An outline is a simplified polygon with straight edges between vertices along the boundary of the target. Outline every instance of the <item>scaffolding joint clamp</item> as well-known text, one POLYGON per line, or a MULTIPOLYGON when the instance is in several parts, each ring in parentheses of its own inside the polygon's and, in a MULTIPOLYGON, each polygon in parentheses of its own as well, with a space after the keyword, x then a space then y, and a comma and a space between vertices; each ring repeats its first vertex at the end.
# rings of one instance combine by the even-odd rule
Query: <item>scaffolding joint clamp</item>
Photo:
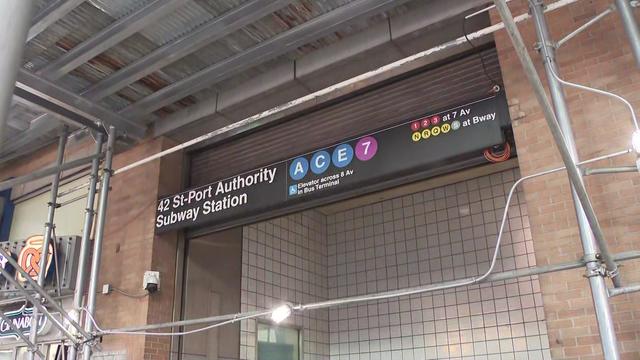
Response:
POLYGON ((584 277, 589 278, 598 276, 605 277, 607 276, 607 272, 603 266, 598 266, 597 268, 589 269, 586 270, 586 275, 585 273, 584 277))
POLYGON ((104 168, 103 171, 104 173, 108 173, 111 176, 113 176, 114 172, 114 171, 115 170, 111 169, 104 168))
POLYGON ((619 275, 620 271, 619 272, 620 266, 619 264, 618 267, 616 269, 612 270, 605 270, 605 275, 610 278, 613 279, 619 275))

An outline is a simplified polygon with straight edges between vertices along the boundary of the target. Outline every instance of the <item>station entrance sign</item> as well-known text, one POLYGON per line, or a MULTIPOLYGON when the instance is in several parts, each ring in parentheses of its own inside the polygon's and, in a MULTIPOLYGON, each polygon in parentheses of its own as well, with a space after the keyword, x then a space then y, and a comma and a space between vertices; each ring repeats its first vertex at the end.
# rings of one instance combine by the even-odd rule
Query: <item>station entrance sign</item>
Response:
POLYGON ((291 158, 206 185, 159 199, 157 206, 155 226, 157 232, 197 226, 222 224, 229 221, 295 205, 310 200, 316 200, 329 195, 343 194, 347 197, 350 191, 395 178, 442 166, 477 155, 487 148, 505 142, 504 129, 509 123, 508 107, 503 92, 493 96, 450 109, 408 121, 291 158))

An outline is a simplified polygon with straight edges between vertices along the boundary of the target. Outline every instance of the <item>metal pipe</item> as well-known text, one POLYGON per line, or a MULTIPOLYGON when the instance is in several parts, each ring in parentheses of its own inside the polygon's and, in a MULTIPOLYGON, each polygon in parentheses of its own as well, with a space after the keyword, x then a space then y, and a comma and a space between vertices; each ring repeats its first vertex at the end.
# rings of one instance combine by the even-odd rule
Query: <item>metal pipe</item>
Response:
MULTIPOLYGON (((24 295, 25 299, 33 304, 34 308, 38 308, 44 315, 48 317, 57 328, 69 339, 75 343, 79 343, 78 339, 65 328, 44 306, 40 300, 36 300, 17 280, 2 267, 0 267, 0 274, 13 286, 24 295)), ((1 246, 0 248, 0 254, 6 258, 17 271, 21 271, 22 275, 27 277, 27 279, 32 281, 36 287, 37 283, 31 279, 27 273, 22 270, 19 266, 1 246)), ((68 315, 55 301, 50 303, 55 310, 61 312, 61 315, 68 317, 68 315)), ((47 299, 48 294, 45 298, 47 299)))
POLYGON ((602 174, 623 173, 634 172, 638 172, 639 170, 637 166, 622 166, 620 167, 595 168, 587 168, 583 169, 583 174, 587 176, 590 175, 602 174))
POLYGON ((633 284, 625 287, 609 289, 609 296, 612 297, 624 294, 632 293, 640 291, 640 284, 633 284))
MULTIPOLYGON (((470 34, 466 37, 462 36, 458 38, 410 56, 388 64, 304 96, 280 105, 192 139, 114 170, 114 175, 120 174, 155 160, 208 140, 222 141, 228 137, 247 131, 252 130, 269 123, 269 119, 279 114, 285 114, 306 104, 317 104, 348 89, 353 89, 358 83, 375 78, 388 72, 392 73, 401 67, 445 50, 466 44, 471 40, 492 34, 504 28, 504 23, 499 23, 470 34)), ((545 11, 557 10, 580 0, 559 0, 549 5, 545 11)), ((529 19, 530 15, 525 13, 517 17, 514 21, 519 22, 529 19)))
MULTIPOLYGON (((109 126, 107 146, 100 192, 99 205, 93 250, 93 254, 91 268, 88 291, 87 304, 88 316, 94 317, 95 312, 97 289, 102 247, 104 236, 110 179, 112 174, 112 164, 116 134, 115 127, 109 126)), ((82 355, 84 360, 90 360, 91 352, 91 344, 85 343, 83 346, 83 353, 82 355)), ((93 324, 89 321, 85 321, 85 330, 89 332, 93 331, 93 324)))
MULTIPOLYGON (((0 267, 0 273, 16 290, 24 295, 26 300, 32 303, 36 306, 43 306, 41 302, 36 300, 28 291, 34 291, 39 295, 45 299, 47 303, 56 311, 60 313, 64 318, 66 320, 80 332, 82 336, 89 340, 92 336, 83 329, 77 322, 73 321, 69 315, 60 305, 56 299, 40 286, 29 275, 7 251, 0 245, 0 253, 15 270, 18 271, 31 287, 31 289, 27 289, 22 285, 18 283, 14 276, 8 273, 4 268, 0 267)), ((42 312, 53 321, 53 324, 57 322, 46 309, 42 312)), ((70 338, 76 341, 75 337, 66 331, 66 328, 62 327, 63 332, 71 336, 70 338)), ((43 307, 39 309, 41 310, 45 309, 43 307)))
MULTIPOLYGON (((544 60, 544 65, 555 110, 556 121, 553 123, 559 127, 559 137, 564 139, 565 144, 573 163, 579 162, 569 114, 561 84, 567 84, 558 77, 558 68, 555 58, 555 50, 552 46, 547 23, 544 14, 544 5, 542 0, 530 0, 531 8, 534 18, 534 22, 544 60)), ((586 256, 596 255, 598 249, 607 267, 608 274, 616 287, 620 287, 622 282, 617 266, 611 258, 607 243, 589 200, 581 173, 578 168, 575 168, 577 176, 573 176, 569 172, 576 215, 586 256), (575 189, 579 185, 585 190, 584 194, 590 209, 594 214, 590 220, 583 203, 584 199, 580 197, 575 189), (588 227, 592 227, 592 232, 588 231, 588 227), (597 228, 593 228, 594 223, 597 228)), ((634 111, 632 109, 632 116, 636 124, 634 111)))
MULTIPOLYGON (((3 313, 5 312, 0 311, 0 317, 4 322, 8 324, 12 331, 15 332, 18 337, 26 344, 30 351, 31 351, 38 355, 41 359, 46 360, 45 356, 34 343, 30 341, 28 337, 23 334, 21 330, 17 328, 17 326, 3 313)), ((33 332, 33 325, 31 329, 33 332)), ((37 331, 37 324, 36 329, 37 331)))
MULTIPOLYGON (((122 328, 108 329, 97 333, 98 337, 111 334, 137 332, 182 326, 187 326, 214 323, 247 316, 265 316, 271 314, 270 310, 255 311, 232 314, 228 314, 202 318, 192 319, 122 328)), ((492 274, 485 278, 483 282, 491 282, 508 280, 526 276, 531 276, 580 268, 586 264, 582 258, 574 261, 537 267, 532 267, 524 269, 511 270, 492 274)), ((296 306, 307 310, 340 305, 357 301, 370 301, 372 295, 363 295, 365 296, 350 297, 296 306)), ((417 288, 412 288, 399 290, 388 292, 390 297, 402 296, 413 289, 421 289, 423 293, 425 289, 431 287, 440 287, 443 285, 450 287, 450 283, 458 283, 464 280, 460 280, 440 283, 417 288)), ((617 254, 614 256, 617 261, 624 261, 640 259, 640 251, 630 251, 617 254)))
POLYGON ((33 8, 34 0, 4 0, 0 2, 0 48, 3 54, 0 58, 0 145, 4 142, 6 137, 5 130, 18 71, 22 64, 22 55, 31 21, 31 15, 33 8))
POLYGON ((30 173, 29 174, 0 182, 0 191, 6 190, 18 185, 42 178, 47 176, 59 174, 63 171, 79 167, 91 162, 97 156, 95 155, 77 159, 65 163, 40 170, 30 173))
POLYGON ((638 26, 637 22, 634 16, 632 7, 629 0, 615 0, 616 6, 620 15, 623 26, 628 37, 632 52, 636 60, 636 65, 640 68, 640 30, 638 26))
MULTIPOLYGON (((607 267, 614 275, 618 272, 617 264, 612 260, 605 243, 598 244, 591 229, 582 203, 576 191, 576 187, 572 182, 571 191, 583 249, 587 274, 589 281, 599 327, 602 347, 607 360, 619 360, 619 353, 611 309, 609 304, 604 275, 601 271, 600 262, 598 258, 598 251, 608 260, 607 267)), ((544 12, 544 4, 542 0, 530 0, 530 6, 535 25, 537 35, 541 45, 540 50, 542 55, 548 83, 555 110, 555 115, 572 162, 580 162, 571 125, 570 115, 565 99, 562 85, 553 74, 559 72, 555 57, 555 49, 551 44, 551 39, 544 12)), ((584 186, 582 176, 579 172, 573 180, 584 186)), ((613 281, 618 281, 617 287, 621 285, 619 276, 612 276, 613 281)))
MULTIPOLYGON (((99 173, 99 158, 97 155, 92 162, 89 180, 84 222, 79 254, 77 275, 73 299, 73 309, 70 314, 73 319, 80 322, 80 313, 82 306, 86 277, 85 277, 87 265, 89 257, 90 240, 94 218, 95 198, 99 173)), ((95 155, 101 154, 104 138, 103 133, 97 133, 95 155)), ((77 347, 71 346, 68 352, 68 359, 76 360, 77 356, 77 347)))
POLYGON ((64 201, 59 204, 59 207, 63 207, 70 204, 83 199, 88 196, 88 194, 84 194, 64 201))
POLYGON ((575 30, 568 34, 556 43, 554 46, 557 50, 559 48, 567 42, 593 25, 611 13, 615 10, 615 6, 611 5, 605 10, 579 27, 575 30))
POLYGON ((90 184, 89 182, 84 182, 86 183, 83 183, 67 189, 67 190, 60 192, 59 192, 58 196, 61 197, 71 194, 80 190, 88 188, 90 184))
MULTIPOLYGON (((48 206, 47 218, 44 227, 43 242, 40 250, 39 269, 37 276, 37 283, 40 287, 44 287, 47 271, 48 256, 58 256, 55 254, 49 254, 49 247, 52 240, 52 235, 54 223, 55 212, 58 206, 57 203, 58 192, 61 176, 61 172, 57 172, 53 177, 50 189, 50 199, 48 206)), ((64 160, 64 156, 67 142, 68 132, 68 128, 64 126, 58 142, 56 161, 56 166, 61 166, 64 160)), ((34 307, 32 317, 31 324, 38 324, 39 316, 40 315, 37 307, 34 307)), ((29 335, 30 341, 36 345, 37 342, 38 331, 31 331, 29 335)), ((27 355, 28 360, 34 360, 35 356, 35 351, 30 351, 27 355)), ((39 300, 40 296, 36 294, 35 298, 39 300)))
POLYGON ((584 209, 589 224, 600 247, 604 259, 609 271, 613 278, 614 284, 620 285, 620 280, 615 280, 617 267, 611 259, 610 254, 606 254, 606 245, 604 236, 584 184, 580 180, 580 172, 574 161, 562 135, 562 131, 558 124, 551 104, 546 96, 544 88, 522 38, 513 19, 512 15, 508 7, 503 0, 494 0, 496 7, 505 25, 505 27, 514 45, 514 47, 524 69, 525 74, 533 88, 537 99, 543 111, 546 120, 563 161, 567 166, 567 170, 570 182, 574 185, 576 193, 584 209))
MULTIPOLYGON (((491 274, 499 251, 500 241, 508 215, 508 211, 511 199, 516 188, 523 182, 529 179, 554 173, 565 170, 565 167, 557 167, 526 176, 521 178, 512 185, 507 198, 504 211, 492 260, 489 269, 481 276, 458 280, 450 283, 441 283, 436 285, 402 290, 399 292, 394 292, 392 296, 400 296, 418 292, 434 291, 440 289, 472 284, 480 282, 490 278, 496 274, 491 274)), ((239 314, 232 314, 201 319, 185 320, 168 323, 171 326, 189 325, 234 319, 238 316, 248 316, 252 317, 261 316, 270 312, 263 313, 259 311, 239 314), (193 323, 194 320, 198 322, 193 323)), ((157 329, 167 327, 166 323, 161 324, 147 325, 143 327, 128 328, 111 330, 99 331, 99 334, 103 335, 107 333, 113 334, 117 333, 122 334, 130 334, 136 331, 157 329)), ((626 150, 597 157, 584 161, 579 164, 585 164, 626 154, 630 151, 626 150)), ((367 295, 367 300, 375 299, 380 294, 367 295)), ((640 251, 631 254, 640 257, 640 251)), ((582 261, 578 266, 585 264, 582 261)), ((625 256, 629 256, 629 254, 624 254, 625 256)), ((362 296, 357 299, 362 299, 362 296)))

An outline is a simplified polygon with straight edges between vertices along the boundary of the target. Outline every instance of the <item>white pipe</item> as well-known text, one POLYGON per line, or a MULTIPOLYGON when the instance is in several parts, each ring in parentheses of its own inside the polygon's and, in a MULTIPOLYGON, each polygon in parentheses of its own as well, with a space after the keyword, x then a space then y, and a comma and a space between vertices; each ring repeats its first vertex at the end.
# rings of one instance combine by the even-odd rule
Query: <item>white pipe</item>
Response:
MULTIPOLYGON (((497 261, 499 250, 512 196, 518 186, 525 180, 558 172, 567 169, 563 166, 532 174, 521 178, 513 184, 507 198, 492 259, 488 270, 481 276, 404 289, 352 297, 334 299, 320 302, 292 306, 293 310, 300 311, 324 308, 352 303, 392 298, 424 293, 480 283, 491 275, 497 261)), ((261 317, 271 314, 272 310, 260 310, 256 311, 222 315, 206 318, 185 320, 169 323, 145 325, 140 327, 134 327, 119 329, 108 329, 104 330, 100 328, 93 318, 89 315, 89 319, 98 331, 98 335, 144 335, 167 336, 181 336, 207 330, 236 322, 240 320, 261 317), (200 328, 184 332, 147 332, 141 330, 151 330, 169 327, 193 325, 203 323, 210 323, 217 321, 223 321, 200 328)), ((576 164, 582 165, 627 154, 631 151, 625 150, 590 159, 576 164)))
MULTIPOLYGON (((470 34, 466 37, 464 36, 391 63, 331 86, 299 98, 236 122, 160 152, 114 170, 114 175, 120 174, 142 165, 197 144, 213 138, 221 134, 246 126, 273 115, 295 107, 301 104, 309 102, 320 102, 322 97, 342 89, 345 89, 355 84, 374 77, 381 74, 392 71, 405 65, 453 47, 468 43, 468 41, 488 35, 504 28, 504 23, 498 23, 470 34)), ((559 0, 547 6, 546 11, 553 11, 574 3, 580 0, 559 0)), ((515 22, 521 22, 530 18, 530 14, 526 13, 515 18, 515 22)))

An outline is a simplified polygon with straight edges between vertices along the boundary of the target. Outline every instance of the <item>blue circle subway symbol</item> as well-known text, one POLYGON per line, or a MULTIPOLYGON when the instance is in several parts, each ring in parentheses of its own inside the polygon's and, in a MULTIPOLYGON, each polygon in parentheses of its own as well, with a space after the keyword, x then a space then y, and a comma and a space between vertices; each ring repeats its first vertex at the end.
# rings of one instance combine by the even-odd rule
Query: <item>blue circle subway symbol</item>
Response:
POLYGON ((341 144, 336 147, 333 152, 332 157, 332 161, 335 167, 342 168, 348 166, 352 160, 354 155, 354 151, 350 144, 341 144))
POLYGON ((308 172, 309 166, 307 159, 303 157, 300 157, 293 160, 290 166, 289 171, 290 177, 294 180, 300 180, 304 178, 308 172))
POLYGON ((310 167, 312 172, 317 175, 324 173, 329 167, 331 162, 331 157, 328 152, 323 150, 324 151, 319 151, 314 154, 311 159, 310 163, 310 167))

